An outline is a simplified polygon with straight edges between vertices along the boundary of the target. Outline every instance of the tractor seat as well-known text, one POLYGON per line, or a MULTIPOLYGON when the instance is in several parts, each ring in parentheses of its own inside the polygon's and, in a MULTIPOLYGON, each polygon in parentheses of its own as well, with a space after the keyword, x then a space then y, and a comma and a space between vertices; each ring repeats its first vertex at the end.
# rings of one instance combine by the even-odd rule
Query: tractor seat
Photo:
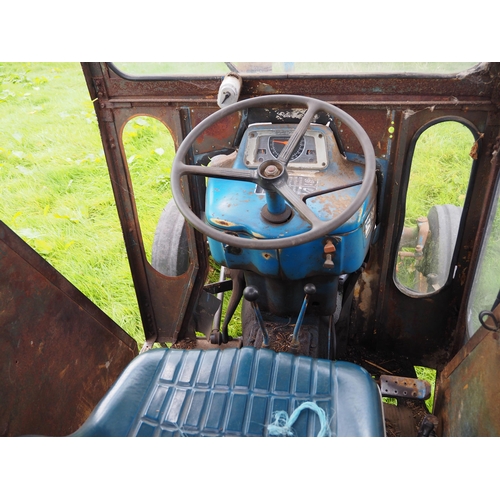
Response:
MULTIPOLYGON (((268 427, 273 421, 277 411, 284 411, 289 415, 305 401, 324 409, 331 436, 385 436, 385 431, 382 404, 378 387, 366 370, 348 362, 317 359, 250 347, 240 349, 206 350, 153 349, 140 355, 133 360, 103 398, 80 429, 71 436, 269 436, 268 427)), ((301 411, 292 428, 294 436, 317 436, 321 429, 320 418, 315 411, 301 411)))

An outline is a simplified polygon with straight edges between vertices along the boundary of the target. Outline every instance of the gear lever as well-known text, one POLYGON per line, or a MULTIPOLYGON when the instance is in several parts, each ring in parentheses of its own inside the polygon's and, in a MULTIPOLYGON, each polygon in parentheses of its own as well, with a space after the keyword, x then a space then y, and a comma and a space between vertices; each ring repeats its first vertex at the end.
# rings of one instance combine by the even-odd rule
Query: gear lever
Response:
POLYGON ((305 314, 309 301, 310 296, 316 294, 316 288, 313 284, 309 283, 304 286, 305 297, 298 317, 296 323, 295 327, 293 332, 292 339, 289 351, 292 353, 297 354, 300 348, 299 335, 305 314))
POLYGON ((266 348, 269 347, 269 337, 257 302, 259 295, 257 288, 253 286, 248 286, 243 290, 243 295, 246 300, 251 303, 253 309, 258 323, 262 331, 263 339, 262 348, 266 348))

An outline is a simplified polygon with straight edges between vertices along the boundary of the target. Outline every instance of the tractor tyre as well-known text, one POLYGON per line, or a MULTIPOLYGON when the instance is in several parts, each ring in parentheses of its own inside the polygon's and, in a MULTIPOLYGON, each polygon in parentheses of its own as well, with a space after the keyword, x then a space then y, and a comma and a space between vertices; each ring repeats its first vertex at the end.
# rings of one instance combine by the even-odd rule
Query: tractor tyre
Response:
POLYGON ((422 267, 422 272, 427 278, 429 286, 429 291, 437 290, 443 287, 447 280, 450 272, 451 263, 456 243, 462 212, 462 208, 457 206, 456 205, 438 205, 431 207, 428 214, 428 218, 430 234, 424 249, 424 253, 422 267))
POLYGON ((167 204, 160 217, 155 233, 152 250, 152 267, 163 275, 172 277, 181 275, 188 270, 189 262, 188 242, 185 219, 179 211, 174 201, 172 200, 167 204))

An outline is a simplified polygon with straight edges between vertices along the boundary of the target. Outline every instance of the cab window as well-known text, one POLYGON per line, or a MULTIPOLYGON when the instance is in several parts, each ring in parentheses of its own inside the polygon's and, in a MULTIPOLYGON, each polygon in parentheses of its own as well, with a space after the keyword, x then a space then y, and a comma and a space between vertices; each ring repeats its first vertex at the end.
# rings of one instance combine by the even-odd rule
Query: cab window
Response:
POLYGON ((298 74, 311 75, 320 74, 337 75, 360 74, 416 74, 456 74, 473 68, 477 63, 473 62, 359 62, 352 63, 348 62, 139 62, 121 62, 112 63, 111 67, 131 77, 144 76, 221 76, 231 72, 242 74, 298 74))
POLYGON ((456 121, 443 121, 426 128, 418 137, 411 162, 411 169, 406 198, 404 227, 399 243, 394 273, 395 283, 402 291, 410 295, 428 295, 436 292, 445 285, 450 275, 453 256, 473 161, 470 155, 474 140, 474 136, 468 127, 456 121))
POLYGON ((479 314, 483 311, 492 311, 500 302, 500 182, 496 190, 495 199, 488 224, 480 256, 478 268, 469 300, 468 311, 468 337, 472 336, 480 326, 479 314))

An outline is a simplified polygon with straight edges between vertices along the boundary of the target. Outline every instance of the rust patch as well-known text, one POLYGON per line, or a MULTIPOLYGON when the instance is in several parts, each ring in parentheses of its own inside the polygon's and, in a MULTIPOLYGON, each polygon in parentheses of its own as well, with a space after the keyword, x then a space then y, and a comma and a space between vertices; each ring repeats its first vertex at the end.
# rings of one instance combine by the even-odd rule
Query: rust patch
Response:
POLYGON ((241 119, 241 113, 237 112, 219 120, 199 135, 195 143, 195 148, 197 153, 203 153, 212 151, 214 147, 213 144, 218 144, 222 147, 230 147, 234 146, 234 141, 241 119))
POLYGON ((226 227, 230 227, 235 225, 225 220, 219 219, 214 219, 216 218, 210 220, 215 224, 226 227))
POLYGON ((483 136, 484 138, 484 133, 481 133, 478 138, 474 143, 469 154, 472 159, 477 160, 478 158, 478 144, 480 140, 483 136))
POLYGON ((500 390, 498 384, 498 372, 500 365, 500 355, 497 341, 488 333, 481 341, 462 361, 448 378, 441 378, 444 403, 437 415, 443 420, 443 435, 448 436, 500 436, 500 390))
POLYGON ((130 337, 24 242, 0 222, 0 272, 3 278, 0 282, 0 336, 0 391, 2 402, 0 406, 0 436, 34 435, 60 436, 72 433, 81 425, 112 383, 137 353, 137 344, 130 337), (109 359, 116 359, 108 377, 98 367, 109 359), (81 399, 89 402, 84 408, 80 404, 81 399), (85 361, 78 364, 80 358, 85 361))

